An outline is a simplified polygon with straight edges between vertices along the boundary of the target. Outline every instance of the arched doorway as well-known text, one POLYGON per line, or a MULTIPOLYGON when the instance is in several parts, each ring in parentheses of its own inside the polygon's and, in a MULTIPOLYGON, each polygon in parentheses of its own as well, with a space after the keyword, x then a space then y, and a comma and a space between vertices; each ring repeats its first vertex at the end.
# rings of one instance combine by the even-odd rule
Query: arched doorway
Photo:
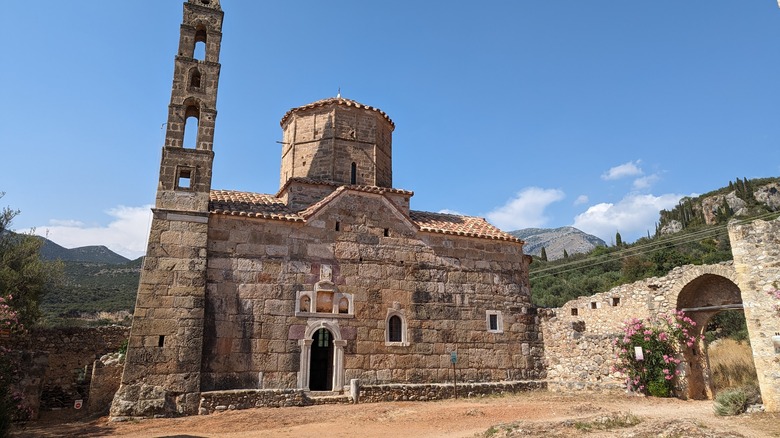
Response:
POLYGON ((314 391, 342 391, 345 377, 344 364, 344 350, 348 342, 343 339, 339 325, 335 322, 323 320, 309 320, 303 338, 299 340, 300 350, 300 368, 298 374, 298 388, 314 391))
POLYGON ((309 388, 313 391, 332 391, 333 371, 334 341, 332 333, 328 330, 324 328, 320 328, 313 334, 310 356, 310 367, 309 388))
MULTIPOLYGON (((730 279, 716 274, 705 273, 688 282, 681 290, 677 298, 677 310, 681 310, 696 323, 696 336, 701 335, 712 317, 723 311, 742 311, 742 301, 740 288, 730 279)), ((705 341, 701 340, 691 347, 684 347, 682 353, 685 365, 684 369, 685 377, 680 383, 684 398, 695 399, 712 399, 714 394, 705 341)))

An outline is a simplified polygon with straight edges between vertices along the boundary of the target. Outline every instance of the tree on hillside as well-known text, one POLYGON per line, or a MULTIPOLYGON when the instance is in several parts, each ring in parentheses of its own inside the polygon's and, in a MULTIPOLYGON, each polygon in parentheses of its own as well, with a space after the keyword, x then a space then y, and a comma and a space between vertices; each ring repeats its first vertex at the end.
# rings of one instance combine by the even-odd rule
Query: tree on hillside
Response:
POLYGON ((566 250, 565 248, 563 251, 563 257, 564 259, 568 259, 569 255, 567 251, 566 250))
MULTIPOLYGON (((43 241, 31 235, 14 233, 10 231, 11 222, 20 212, 6 207, 0 211, 0 294, 10 308, 14 310, 21 325, 27 327, 32 326, 40 316, 38 305, 41 298, 45 292, 53 287, 59 282, 62 272, 61 262, 45 262, 40 259, 40 251, 43 241)), ((5 194, 0 191, 0 199, 5 194)))
POLYGON ((619 232, 616 232, 615 241, 615 246, 619 247, 623 246, 623 243, 622 238, 619 232))
MULTIPOLYGON (((21 362, 21 355, 4 346, 2 340, 17 336, 23 336, 27 328, 34 324, 40 315, 38 306, 41 296, 58 282, 62 271, 61 264, 56 262, 45 262, 40 259, 40 249, 43 241, 31 235, 10 232, 10 225, 19 212, 6 207, 0 211, 0 436, 5 436, 12 421, 20 421, 28 419, 32 411, 27 407, 17 386, 25 364, 21 362)), ((0 191, 0 199, 5 194, 0 191)))
POLYGON ((540 260, 544 261, 548 261, 547 255, 545 247, 542 247, 541 250, 540 256, 540 260))

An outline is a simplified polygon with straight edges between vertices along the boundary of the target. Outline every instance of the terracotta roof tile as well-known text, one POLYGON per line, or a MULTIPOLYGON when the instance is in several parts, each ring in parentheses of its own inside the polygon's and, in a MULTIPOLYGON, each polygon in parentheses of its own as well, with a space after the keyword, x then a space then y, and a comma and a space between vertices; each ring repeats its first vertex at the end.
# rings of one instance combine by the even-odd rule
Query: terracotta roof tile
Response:
POLYGON ((271 195, 246 192, 223 190, 213 190, 210 192, 209 205, 209 209, 211 213, 218 214, 275 219, 300 222, 305 220, 295 212, 290 210, 284 202, 280 199, 271 195))
POLYGON ((333 97, 320 100, 295 108, 289 110, 282 118, 280 123, 283 127, 287 120, 294 112, 302 110, 311 109, 333 104, 364 109, 374 111, 384 117, 390 124, 393 128, 395 127, 394 123, 385 112, 377 108, 362 104, 353 100, 340 97, 333 97))
POLYGON ((418 211, 411 210, 409 215, 416 224, 420 227, 421 231, 464 236, 492 239, 523 243, 523 241, 499 229, 487 222, 484 218, 437 213, 418 211))
MULTIPOLYGON (((407 193, 402 190, 368 186, 340 186, 337 190, 318 202, 301 211, 293 211, 280 199, 271 195, 246 192, 223 190, 211 190, 209 207, 210 213, 217 214, 250 217, 299 222, 303 222, 326 204, 343 192, 348 190, 380 194, 388 192, 401 193, 407 193)), ((487 222, 484 218, 418 211, 411 210, 408 217, 419 227, 421 231, 522 243, 523 241, 502 231, 487 222)))

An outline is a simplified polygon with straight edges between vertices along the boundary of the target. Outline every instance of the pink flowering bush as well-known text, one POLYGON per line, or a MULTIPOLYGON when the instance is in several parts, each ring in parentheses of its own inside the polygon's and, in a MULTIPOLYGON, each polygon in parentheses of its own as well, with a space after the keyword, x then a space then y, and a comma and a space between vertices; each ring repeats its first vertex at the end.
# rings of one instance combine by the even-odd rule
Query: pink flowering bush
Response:
POLYGON ((24 329, 18 318, 18 313, 10 306, 13 296, 4 296, 0 295, 0 339, 4 336, 8 336, 12 333, 23 332, 24 329))
MULTIPOLYGON (((780 290, 776 289, 767 292, 773 297, 778 300, 780 300, 780 290)), ((774 307, 777 314, 780 316, 780 304, 776 304, 774 307)))
POLYGON ((18 314, 9 304, 13 297, 0 295, 0 436, 6 436, 12 421, 28 421, 32 415, 32 410, 26 405, 24 397, 13 385, 18 382, 19 374, 19 364, 12 359, 14 356, 11 350, 2 345, 3 340, 13 335, 23 334, 25 330, 24 326, 19 322, 18 314))
POLYGON ((655 396, 667 397, 672 395, 674 387, 674 379, 680 374, 676 367, 682 361, 676 357, 679 349, 685 347, 693 347, 699 338, 695 334, 696 323, 685 315, 681 310, 672 314, 648 321, 634 319, 624 322, 621 335, 612 341, 618 355, 615 370, 626 376, 626 385, 629 390, 655 396), (643 358, 639 361, 636 355, 636 347, 641 347, 643 358))

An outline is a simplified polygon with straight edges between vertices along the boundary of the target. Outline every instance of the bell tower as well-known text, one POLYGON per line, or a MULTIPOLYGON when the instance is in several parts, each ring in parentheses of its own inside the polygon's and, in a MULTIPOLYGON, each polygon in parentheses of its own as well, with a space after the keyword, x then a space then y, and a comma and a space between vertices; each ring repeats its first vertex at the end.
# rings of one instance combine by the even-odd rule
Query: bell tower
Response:
POLYGON ((112 417, 143 417, 197 413, 200 396, 200 381, 206 289, 207 242, 214 136, 218 82, 220 71, 219 56, 223 15, 219 0, 188 0, 183 6, 183 21, 180 28, 180 41, 174 64, 174 71, 165 142, 163 146, 157 194, 146 255, 142 269, 134 315, 120 388, 114 398, 110 413, 112 417))
POLYGON ((189 0, 184 6, 184 13, 177 56, 175 56, 173 82, 168 114, 165 144, 163 150, 156 204, 156 208, 197 212, 207 212, 213 159, 213 147, 218 81, 220 72, 219 55, 222 35, 221 31, 223 16, 219 0, 189 0))

